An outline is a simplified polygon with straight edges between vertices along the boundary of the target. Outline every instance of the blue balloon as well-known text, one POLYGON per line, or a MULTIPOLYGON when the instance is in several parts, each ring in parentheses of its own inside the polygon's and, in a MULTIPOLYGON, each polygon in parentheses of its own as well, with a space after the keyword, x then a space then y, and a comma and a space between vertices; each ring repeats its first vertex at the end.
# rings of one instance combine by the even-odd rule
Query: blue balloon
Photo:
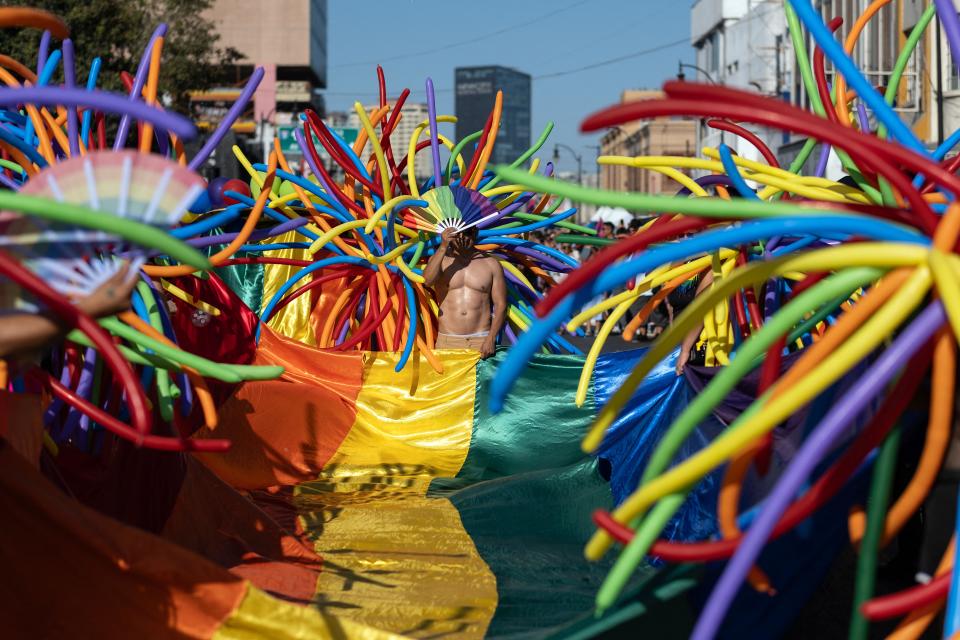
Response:
POLYGON ((191 213, 198 214, 205 213, 213 208, 209 192, 204 189, 197 198, 188 208, 191 213))

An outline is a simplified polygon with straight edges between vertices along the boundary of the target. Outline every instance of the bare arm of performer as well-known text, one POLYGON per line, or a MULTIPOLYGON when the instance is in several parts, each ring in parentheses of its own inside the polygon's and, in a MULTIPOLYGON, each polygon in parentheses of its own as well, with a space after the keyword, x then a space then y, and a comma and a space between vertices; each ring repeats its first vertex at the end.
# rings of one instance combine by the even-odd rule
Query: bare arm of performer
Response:
MULTIPOLYGON (((6 357, 42 348, 63 334, 65 330, 56 315, 49 311, 38 314, 17 313, 0 317, 0 357, 6 357)), ((131 292, 136 283, 136 279, 128 278, 127 268, 123 268, 88 296, 76 302, 76 306, 87 315, 94 317, 113 315, 129 308, 131 292)))
MULTIPOLYGON (((681 375, 685 366, 689 359, 691 351, 704 327, 703 323, 701 322, 686 335, 681 345, 680 352, 675 366, 677 375, 681 375)), ((713 273, 708 271, 699 284, 695 294, 697 297, 713 283, 713 273)))
POLYGON ((456 234, 456 230, 451 227, 444 230, 441 235, 441 242, 434 254, 430 258, 423 272, 424 284, 428 286, 433 286, 436 282, 440 275, 442 270, 442 261, 447 254, 452 237, 456 234))
POLYGON ((493 315, 489 333, 480 348, 481 357, 485 359, 493 355, 495 351, 497 336, 505 324, 507 312, 507 301, 506 286, 502 268, 496 258, 489 258, 493 274, 491 289, 491 295, 493 307, 493 315))

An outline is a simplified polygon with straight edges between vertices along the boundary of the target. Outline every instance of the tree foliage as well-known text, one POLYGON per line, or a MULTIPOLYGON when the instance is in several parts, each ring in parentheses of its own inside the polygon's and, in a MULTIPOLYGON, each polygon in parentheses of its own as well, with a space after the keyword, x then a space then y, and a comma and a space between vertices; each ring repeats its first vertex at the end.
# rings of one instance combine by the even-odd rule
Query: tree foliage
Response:
MULTIPOLYGON (((243 57, 235 49, 217 47, 218 36, 214 23, 202 14, 214 4, 212 0, 31 0, 30 6, 50 11, 63 19, 69 27, 76 54, 77 84, 85 84, 92 60, 99 56, 103 62, 97 87, 115 91, 124 91, 120 74, 123 70, 133 74, 155 27, 164 21, 169 26, 162 51, 160 84, 161 94, 169 98, 175 111, 186 112, 189 91, 238 82, 235 64, 243 57)), ((33 69, 36 65, 41 33, 34 29, 1 29, 0 34, 0 53, 11 56, 33 69)), ((0 4, 11 4, 10 0, 0 0, 0 4)), ((60 46, 54 40, 50 50, 60 46)), ((55 78, 63 79, 59 70, 55 78)))

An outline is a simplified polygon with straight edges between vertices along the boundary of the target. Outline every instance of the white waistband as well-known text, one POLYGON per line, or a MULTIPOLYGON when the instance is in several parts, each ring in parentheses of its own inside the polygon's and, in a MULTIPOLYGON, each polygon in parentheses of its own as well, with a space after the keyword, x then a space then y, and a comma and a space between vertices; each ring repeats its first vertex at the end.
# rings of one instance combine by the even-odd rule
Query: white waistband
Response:
POLYGON ((460 339, 485 337, 489 336, 489 331, 484 331, 471 334, 451 334, 440 332, 439 331, 438 336, 442 336, 450 338, 455 338, 460 339))

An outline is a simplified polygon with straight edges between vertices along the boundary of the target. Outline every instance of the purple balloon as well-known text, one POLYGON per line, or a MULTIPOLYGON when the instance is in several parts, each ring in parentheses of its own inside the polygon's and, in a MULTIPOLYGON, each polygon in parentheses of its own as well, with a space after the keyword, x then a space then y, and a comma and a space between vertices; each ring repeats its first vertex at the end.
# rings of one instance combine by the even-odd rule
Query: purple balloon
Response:
POLYGON ((831 145, 827 144, 822 144, 821 153, 814 175, 817 177, 823 177, 825 173, 827 166, 831 149, 831 145))
POLYGON ((219 176, 212 179, 209 183, 207 190, 210 202, 212 208, 216 209, 224 207, 224 198, 223 193, 225 184, 228 182, 229 178, 219 176))
MULTIPOLYGON (((166 23, 161 23, 154 31, 141 57, 128 100, 135 102, 140 102, 148 71, 151 53, 157 39, 166 35, 167 27, 166 23)), ((123 148, 126 143, 131 122, 129 117, 124 115, 119 125, 113 148, 118 151, 123 148)))
POLYGON ((442 185, 442 179, 437 119, 434 84, 431 78, 426 78, 426 92, 428 108, 428 117, 433 166, 434 168, 435 186, 438 187, 442 185))
MULTIPOLYGON (((724 175, 708 175, 695 179, 695 182, 702 187, 714 186, 721 185, 729 187, 733 186, 732 182, 728 176, 724 175)), ((677 191, 676 195, 688 195, 692 192, 687 187, 683 187, 677 191)))
POLYGON ((210 156, 241 114, 252 97, 263 77, 264 71, 262 67, 257 66, 237 100, 231 107, 212 135, 208 139, 204 145, 188 165, 190 169, 196 171, 206 160, 210 156))
MULTIPOLYGON (((280 224, 272 228, 256 231, 250 234, 249 240, 254 242, 279 235, 306 225, 309 221, 305 218, 296 218, 280 224)), ((204 247, 232 242, 240 233, 226 233, 213 236, 203 236, 186 240, 187 244, 196 247, 204 247)))
POLYGON ((128 114, 135 119, 151 123, 158 129, 170 131, 184 140, 191 140, 196 137, 197 132, 192 122, 184 117, 141 102, 132 102, 119 95, 98 90, 89 91, 86 89, 43 86, 28 86, 19 88, 0 87, 0 106, 14 108, 21 104, 31 104, 47 106, 62 105, 68 107, 82 106, 113 114, 128 114))
POLYGON ((51 38, 51 32, 48 30, 44 30, 42 34, 38 52, 37 69, 36 73, 39 76, 46 65, 48 57, 51 38))
MULTIPOLYGON (((68 38, 62 42, 63 68, 65 86, 71 89, 75 87, 75 66, 74 49, 72 40, 68 38)), ((68 109, 68 136, 70 152, 71 157, 79 156, 80 152, 78 125, 78 116, 76 106, 70 106, 68 109)))
MULTIPOLYGON (((97 351, 89 346, 84 353, 84 362, 78 382, 76 394, 89 400, 92 389, 97 359, 97 351)), ((78 409, 70 407, 59 438, 62 442, 68 440, 78 425, 85 431, 89 428, 89 416, 78 409)))

